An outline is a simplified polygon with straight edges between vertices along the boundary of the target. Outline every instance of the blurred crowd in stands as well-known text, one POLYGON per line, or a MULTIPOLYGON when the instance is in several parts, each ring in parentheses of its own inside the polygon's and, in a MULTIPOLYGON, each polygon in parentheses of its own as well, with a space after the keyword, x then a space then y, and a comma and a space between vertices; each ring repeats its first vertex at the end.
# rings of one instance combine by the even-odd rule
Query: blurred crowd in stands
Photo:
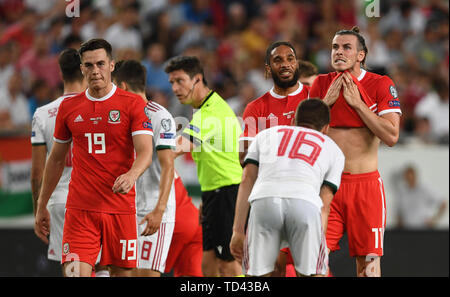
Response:
POLYGON ((95 37, 105 38, 112 44, 116 61, 123 59, 139 59, 147 69, 147 91, 150 98, 168 107, 175 117, 192 117, 192 110, 178 103, 172 92, 163 66, 169 57, 182 54, 198 56, 203 63, 208 85, 226 98, 238 116, 242 116, 245 105, 272 87, 272 81, 264 76, 264 57, 267 46, 277 40, 287 40, 294 44, 299 58, 314 64, 320 73, 331 72, 330 63, 331 41, 336 31, 358 25, 368 45, 367 70, 390 76, 395 82, 403 113, 400 143, 449 143, 449 2, 445 0, 377 0, 373 2, 362 0, 337 1, 329 0, 237 0, 83 0, 0 0, 0 136, 17 131, 29 131, 33 114, 36 108, 49 102, 61 95, 62 89, 57 60, 60 51, 68 47, 78 48, 82 42, 95 37), (379 5, 379 17, 368 17, 366 7, 371 4, 379 5))

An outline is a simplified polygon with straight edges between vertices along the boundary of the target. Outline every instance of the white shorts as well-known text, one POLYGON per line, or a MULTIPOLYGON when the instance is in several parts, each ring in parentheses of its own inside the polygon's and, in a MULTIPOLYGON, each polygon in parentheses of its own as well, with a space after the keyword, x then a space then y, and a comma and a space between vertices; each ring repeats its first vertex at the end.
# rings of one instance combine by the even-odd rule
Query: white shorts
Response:
POLYGON ((246 275, 259 276, 269 273, 273 271, 276 260, 281 248, 285 247, 285 241, 289 245, 294 262, 296 271, 304 275, 322 274, 326 274, 328 259, 325 236, 322 230, 321 215, 319 208, 310 202, 301 199, 279 198, 276 197, 259 199, 251 202, 251 206, 244 250, 243 270, 246 275))
POLYGON ((47 208, 50 214, 50 230, 48 250, 48 259, 60 262, 62 257, 62 240, 64 223, 65 211, 65 203, 55 203, 47 206, 47 208))
POLYGON ((146 223, 139 225, 143 218, 144 217, 137 216, 138 230, 138 268, 145 269, 149 269, 163 273, 165 269, 167 257, 171 242, 175 224, 174 222, 166 223, 162 222, 158 231, 152 235, 146 236, 140 236, 146 227, 146 223))

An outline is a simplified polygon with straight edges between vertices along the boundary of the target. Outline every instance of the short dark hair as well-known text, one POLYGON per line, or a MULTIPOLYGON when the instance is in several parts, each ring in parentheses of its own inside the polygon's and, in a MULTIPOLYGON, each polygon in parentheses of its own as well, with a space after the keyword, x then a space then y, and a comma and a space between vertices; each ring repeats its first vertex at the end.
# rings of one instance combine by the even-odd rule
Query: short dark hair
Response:
POLYGON ((129 86, 132 91, 137 92, 145 92, 146 84, 146 70, 144 66, 138 61, 134 60, 121 60, 115 64, 115 68, 112 74, 112 79, 118 84, 125 83, 129 86))
POLYGON ((295 56, 297 57, 296 51, 294 47, 290 42, 284 41, 278 41, 273 43, 266 49, 265 63, 266 65, 270 65, 270 61, 271 53, 275 48, 277 48, 282 45, 290 47, 293 51, 295 56))
POLYGON ((71 83, 72 82, 83 81, 83 76, 80 69, 81 60, 77 50, 69 48, 62 51, 59 56, 58 61, 60 70, 61 70, 63 81, 71 83))
POLYGON ((302 126, 314 129, 319 131, 330 122, 330 110, 327 104, 322 101, 322 100, 314 98, 309 98, 311 99, 304 100, 299 104, 296 111, 295 120, 295 126, 302 126))
POLYGON ((298 65, 299 63, 299 67, 300 77, 309 77, 314 75, 318 75, 318 70, 316 66, 310 62, 309 61, 299 60, 298 65))
POLYGON ((92 51, 98 49, 104 49, 106 52, 110 60, 113 60, 112 53, 112 48, 111 44, 107 41, 103 39, 98 38, 94 38, 87 41, 82 44, 79 50, 79 54, 81 58, 82 57, 84 52, 88 51, 92 51))
POLYGON ((194 77, 197 74, 201 74, 203 78, 203 84, 207 85, 206 79, 205 79, 203 67, 201 65, 200 61, 197 57, 193 56, 177 56, 170 59, 167 64, 165 68, 165 72, 169 74, 170 73, 179 70, 181 70, 188 74, 190 78, 194 77))
POLYGON ((350 30, 341 30, 335 33, 337 34, 334 35, 352 35, 356 37, 358 41, 358 50, 363 50, 365 53, 364 59, 362 60, 361 65, 364 67, 362 68, 366 68, 365 62, 367 57, 368 51, 368 49, 366 45, 364 37, 360 34, 360 31, 359 27, 355 26, 350 30))

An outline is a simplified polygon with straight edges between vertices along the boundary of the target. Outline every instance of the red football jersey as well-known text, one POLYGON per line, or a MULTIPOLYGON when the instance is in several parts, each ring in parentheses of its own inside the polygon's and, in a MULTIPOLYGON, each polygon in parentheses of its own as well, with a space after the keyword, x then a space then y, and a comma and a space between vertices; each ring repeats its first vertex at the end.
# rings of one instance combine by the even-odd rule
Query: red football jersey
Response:
MULTIPOLYGON (((394 84, 388 76, 383 76, 373 73, 361 69, 361 73, 356 82, 359 88, 362 98, 370 109, 380 116, 387 113, 396 112, 401 114, 399 98, 394 84)), ((343 97, 343 91, 341 88, 340 96, 332 106, 330 110, 331 114, 331 118, 330 127, 364 127, 365 125, 356 112, 347 103, 343 97)), ((323 99, 326 95, 328 89, 332 82, 339 74, 338 72, 331 72, 331 73, 320 75, 315 79, 310 91, 310 98, 318 98, 323 99)))
POLYGON ((243 114, 244 125, 244 130, 240 137, 240 140, 252 140, 258 132, 271 127, 279 125, 291 125, 292 119, 294 118, 296 109, 299 103, 309 97, 309 87, 304 85, 299 82, 299 88, 292 93, 286 96, 281 96, 275 93, 273 88, 265 94, 249 103, 246 107, 243 114))
POLYGON ((134 186, 127 194, 113 193, 112 188, 117 177, 125 173, 130 169, 135 158, 135 153, 132 139, 132 135, 143 134, 153 135, 151 122, 145 112, 145 102, 138 96, 120 89, 114 85, 110 93, 101 98, 94 98, 88 94, 88 90, 73 97, 65 99, 60 105, 56 120, 54 138, 58 142, 73 142, 73 167, 66 207, 71 208, 101 212, 130 214, 135 213, 135 190, 134 186))

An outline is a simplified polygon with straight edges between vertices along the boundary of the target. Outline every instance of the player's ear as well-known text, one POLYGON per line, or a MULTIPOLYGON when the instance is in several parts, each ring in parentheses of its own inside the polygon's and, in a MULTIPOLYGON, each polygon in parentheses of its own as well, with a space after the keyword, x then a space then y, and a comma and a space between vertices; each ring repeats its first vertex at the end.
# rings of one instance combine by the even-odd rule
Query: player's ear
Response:
POLYGON ((264 77, 267 79, 271 77, 271 70, 270 65, 265 64, 265 68, 264 77))
POLYGON ((358 62, 362 62, 364 60, 366 53, 362 50, 361 49, 358 53, 357 60, 358 62))
POLYGON ((322 128, 320 131, 322 133, 326 135, 328 134, 329 129, 330 125, 328 124, 323 127, 322 128))
POLYGON ((113 72, 115 68, 115 61, 113 60, 111 60, 110 65, 110 71, 113 72))
POLYGON ((129 89, 128 85, 124 82, 123 81, 117 86, 120 88, 126 91, 129 91, 129 89))

